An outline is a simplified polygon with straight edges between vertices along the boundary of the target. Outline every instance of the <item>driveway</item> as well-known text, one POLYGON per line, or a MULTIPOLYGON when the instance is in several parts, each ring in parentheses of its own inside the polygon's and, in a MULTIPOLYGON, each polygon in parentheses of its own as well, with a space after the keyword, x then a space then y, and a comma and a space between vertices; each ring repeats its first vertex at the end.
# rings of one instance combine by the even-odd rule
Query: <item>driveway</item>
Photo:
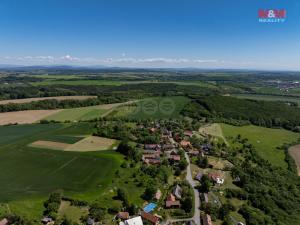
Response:
POLYGON ((195 221, 196 225, 201 225, 200 212, 200 194, 198 190, 197 188, 196 190, 196 184, 194 180, 193 179, 191 171, 190 160, 188 155, 185 151, 185 157, 188 163, 187 170, 186 179, 193 188, 195 203, 194 202, 195 208, 195 210, 193 220, 195 221))

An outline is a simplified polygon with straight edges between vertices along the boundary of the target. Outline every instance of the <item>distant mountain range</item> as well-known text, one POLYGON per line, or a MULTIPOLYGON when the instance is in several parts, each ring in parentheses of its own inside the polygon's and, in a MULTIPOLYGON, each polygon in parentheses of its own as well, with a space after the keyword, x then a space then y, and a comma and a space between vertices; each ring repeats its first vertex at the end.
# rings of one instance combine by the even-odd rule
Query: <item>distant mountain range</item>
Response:
MULTIPOLYGON (((128 72, 149 72, 153 71, 158 72, 160 71, 165 72, 218 72, 256 72, 262 72, 266 71, 271 72, 270 70, 240 69, 223 69, 201 68, 188 67, 178 68, 148 68, 116 67, 111 67, 99 65, 95 66, 86 66, 64 65, 34 65, 28 66, 20 65, 0 64, 0 71, 13 71, 17 72, 44 71, 81 71, 104 72, 123 72, 121 71, 128 72)), ((276 72, 285 72, 285 71, 277 71, 273 71, 276 72)), ((286 71, 287 73, 292 71, 286 71)))

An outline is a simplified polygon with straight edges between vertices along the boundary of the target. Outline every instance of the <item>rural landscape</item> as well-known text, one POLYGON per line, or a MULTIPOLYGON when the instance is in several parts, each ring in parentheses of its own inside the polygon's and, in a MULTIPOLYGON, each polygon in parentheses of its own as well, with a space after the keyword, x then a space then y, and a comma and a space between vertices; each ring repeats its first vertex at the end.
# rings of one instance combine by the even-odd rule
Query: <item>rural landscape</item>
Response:
POLYGON ((299 114, 300 87, 286 85, 300 81, 300 74, 267 73, 215 71, 164 71, 152 70, 110 71, 79 69, 60 70, 45 68, 31 69, 19 68, 12 70, 1 70, 0 133, 0 181, 0 220, 12 224, 127 224, 131 222, 149 224, 176 224, 189 223, 196 224, 299 224, 300 194, 299 190, 300 180, 300 125, 299 114), (278 80, 285 88, 271 85, 278 80))
POLYGON ((0 0, 0 225, 300 225, 300 0, 243 0, 212 1, 208 0, 0 0))

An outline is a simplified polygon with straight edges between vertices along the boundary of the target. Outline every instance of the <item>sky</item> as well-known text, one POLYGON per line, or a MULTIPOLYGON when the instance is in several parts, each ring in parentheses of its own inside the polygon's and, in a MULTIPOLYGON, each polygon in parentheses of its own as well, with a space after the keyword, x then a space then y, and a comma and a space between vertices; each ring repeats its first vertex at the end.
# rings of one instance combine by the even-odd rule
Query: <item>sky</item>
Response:
POLYGON ((248 69, 287 70, 300 70, 300 0, 294 0, 25 0, 0 0, 0 65, 66 65, 99 66, 142 67, 152 68, 157 67, 178 67, 248 69), (275 23, 262 23, 258 21, 258 9, 286 9, 286 16, 285 22, 275 23))

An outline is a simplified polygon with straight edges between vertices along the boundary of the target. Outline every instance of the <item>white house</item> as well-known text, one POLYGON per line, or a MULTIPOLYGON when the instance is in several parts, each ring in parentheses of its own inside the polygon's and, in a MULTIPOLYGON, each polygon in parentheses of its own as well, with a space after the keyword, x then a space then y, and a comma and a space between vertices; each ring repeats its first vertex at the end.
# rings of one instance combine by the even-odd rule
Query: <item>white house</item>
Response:
POLYGON ((139 217, 135 217, 124 221, 125 222, 120 222, 119 225, 143 225, 143 222, 141 216, 137 216, 139 217))

